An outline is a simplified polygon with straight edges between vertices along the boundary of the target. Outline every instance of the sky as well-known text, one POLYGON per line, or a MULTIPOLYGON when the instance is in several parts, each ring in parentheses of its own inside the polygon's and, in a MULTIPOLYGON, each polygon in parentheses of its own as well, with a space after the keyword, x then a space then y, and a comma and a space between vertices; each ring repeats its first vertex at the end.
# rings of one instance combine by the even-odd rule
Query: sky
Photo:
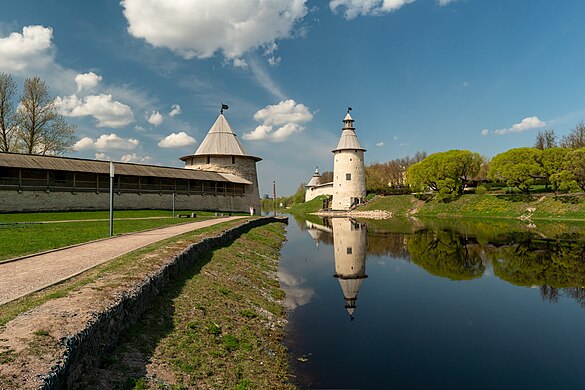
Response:
POLYGON ((219 113, 222 103, 229 105, 225 115, 248 154, 263 158, 258 164, 260 195, 272 194, 272 181, 276 181, 277 195, 289 195, 310 178, 317 165, 321 171, 333 170, 332 151, 337 144, 347 107, 351 106, 358 138, 366 150, 366 163, 381 162, 413 155, 418 151, 430 153, 463 148, 490 157, 514 147, 532 146, 538 131, 552 129, 560 139, 585 118, 585 31, 581 25, 585 15, 584 0, 186 0, 179 1, 157 0, 19 0, 4 3, 0 15, 0 72, 12 74, 21 92, 23 80, 37 75, 46 81, 60 113, 77 127, 76 152, 67 156, 182 167, 179 157, 194 153, 219 113))

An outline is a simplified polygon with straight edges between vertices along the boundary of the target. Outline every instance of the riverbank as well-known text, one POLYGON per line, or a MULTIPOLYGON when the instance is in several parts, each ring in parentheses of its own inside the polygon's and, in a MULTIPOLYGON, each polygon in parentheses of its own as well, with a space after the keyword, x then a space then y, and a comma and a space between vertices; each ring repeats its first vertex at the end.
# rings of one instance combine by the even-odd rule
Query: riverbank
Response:
POLYGON ((467 194, 447 203, 431 200, 423 201, 412 195, 379 196, 352 211, 342 212, 320 212, 321 201, 311 201, 300 206, 295 205, 288 210, 293 214, 317 214, 323 216, 342 216, 358 218, 371 218, 375 219, 395 217, 412 217, 467 218, 507 218, 527 220, 564 220, 585 221, 585 193, 560 195, 548 194, 539 194, 530 196, 520 195, 487 195, 467 194))
MULTIPOLYGON (((228 249, 236 253, 249 253, 238 249, 236 242, 242 234, 254 236, 251 255, 238 259, 251 270, 261 268, 261 274, 264 284, 257 283, 245 273, 230 273, 225 276, 228 280, 238 274, 236 282, 248 282, 249 295, 242 298, 240 303, 249 305, 241 314, 231 313, 236 321, 246 325, 247 319, 264 324, 269 313, 276 319, 271 323, 277 323, 279 287, 275 276, 278 262, 278 250, 284 238, 282 224, 271 224, 269 229, 280 230, 281 234, 254 233, 258 221, 236 221, 190 233, 152 245, 95 268, 66 282, 0 307, 0 318, 5 325, 0 329, 0 388, 34 388, 43 383, 51 382, 53 386, 68 386, 61 376, 77 378, 84 376, 88 368, 107 363, 108 359, 102 360, 103 354, 118 338, 119 332, 136 320, 145 309, 150 309, 153 298, 172 281, 175 290, 182 291, 186 275, 207 274, 206 266, 212 263, 210 255, 228 249), (267 292, 267 285, 274 287, 273 305, 268 308, 246 298, 267 292), (193 249, 197 242, 204 244, 207 250, 193 249), (276 249, 270 252, 263 242, 271 243, 276 249), (261 264, 262 259, 268 263, 272 262, 273 271, 266 265, 261 264), (254 253, 260 258, 253 265, 254 253), (210 245, 222 245, 220 250, 210 245)), ((239 337, 228 332, 230 328, 224 325, 222 317, 209 318, 219 329, 219 333, 212 327, 207 328, 220 344, 226 342, 229 348, 239 344, 239 337)), ((128 386, 128 380, 140 382, 142 377, 129 369, 125 374, 123 386, 128 386)), ((205 308, 207 295, 199 295, 189 307, 195 311, 195 302, 205 308)), ((286 375, 286 365, 278 371, 267 358, 265 364, 271 372, 286 375)), ((286 352, 275 348, 271 352, 286 364, 286 352)), ((214 285, 221 295, 230 295, 230 286, 220 290, 221 285, 214 285)), ((161 307, 161 312, 176 313, 176 305, 161 307)), ((172 328, 176 318, 171 315, 172 321, 165 323, 165 334, 172 328)), ((217 361, 229 360, 230 356, 209 355, 217 361)), ((163 363, 173 368, 174 359, 163 363)), ((139 337, 137 349, 144 345, 139 337)), ((239 378, 246 383, 247 377, 239 378)), ((194 326, 185 328, 190 332, 194 326)), ((275 336, 276 344, 280 340, 275 336)))

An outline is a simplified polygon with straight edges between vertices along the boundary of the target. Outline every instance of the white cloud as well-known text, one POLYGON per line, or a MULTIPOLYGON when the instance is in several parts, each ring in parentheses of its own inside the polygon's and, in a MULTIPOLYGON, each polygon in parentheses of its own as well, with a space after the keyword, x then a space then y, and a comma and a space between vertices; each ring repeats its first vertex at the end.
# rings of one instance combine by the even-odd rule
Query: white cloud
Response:
POLYGON ((251 71, 255 78, 258 83, 269 92, 279 99, 287 99, 285 95, 264 67, 254 59, 250 59, 249 63, 251 71))
POLYGON ((0 70, 8 72, 13 72, 22 71, 29 67, 41 67, 53 61, 49 54, 49 50, 52 46, 52 36, 53 32, 52 28, 38 25, 32 25, 23 27, 22 34, 17 32, 13 32, 6 37, 0 37, 0 70))
POLYGON ((182 113, 182 110, 179 104, 173 104, 171 107, 171 111, 169 112, 169 116, 172 117, 173 117, 177 115, 182 113))
POLYGON ((112 159, 106 154, 102 152, 96 152, 95 155, 95 159, 98 160, 103 160, 108 161, 112 159))
POLYGON ((75 81, 77 85, 77 91, 78 93, 85 89, 91 90, 95 88, 99 83, 102 79, 102 77, 98 75, 93 72, 83 74, 79 74, 75 76, 75 81))
POLYGON ((485 128, 487 129, 483 129, 481 132, 481 135, 484 136, 490 135, 489 134, 489 129, 485 128))
POLYGON ((169 135, 163 139, 158 143, 158 146, 164 148, 176 148, 188 146, 193 145, 197 142, 195 139, 184 132, 180 132, 178 133, 173 133, 169 135))
POLYGON ((281 61, 281 57, 280 57, 270 56, 267 61, 271 66, 275 66, 279 65, 281 61))
POLYGON ((300 132, 304 130, 303 124, 312 120, 313 115, 305 105, 298 103, 291 99, 281 102, 275 105, 269 105, 255 113, 254 119, 262 123, 252 131, 243 135, 243 138, 249 140, 268 140, 276 142, 283 141, 292 135, 300 132))
POLYGON ((133 150, 139 145, 139 141, 136 139, 126 139, 120 138, 117 134, 113 133, 108 135, 103 134, 95 140, 89 137, 85 137, 81 139, 74 144, 74 149, 78 151, 83 150, 92 150, 90 149, 99 150, 133 150))
POLYGON ((380 147, 384 146, 384 142, 380 142, 376 143, 376 146, 380 147))
POLYGON ((152 162, 152 157, 148 156, 140 156, 135 153, 131 153, 133 154, 128 154, 121 156, 120 161, 120 162, 127 163, 148 163, 152 162))
POLYGON ((456 0, 437 0, 437 4, 440 6, 445 6, 453 2, 458 1, 456 0))
POLYGON ((413 2, 416 0, 330 0, 329 5, 332 12, 335 13, 342 9, 345 19, 350 20, 362 15, 379 15, 385 13, 396 11, 405 5, 413 2))
POLYGON ((97 121, 96 127, 109 127, 118 128, 126 126, 134 121, 134 116, 130 107, 117 101, 112 101, 112 95, 101 94, 99 95, 92 95, 82 98, 72 95, 64 98, 58 97, 55 99, 55 103, 61 114, 68 117, 72 117, 93 116, 97 121))
POLYGON ((248 64, 244 59, 238 58, 234 58, 232 63, 234 67, 245 69, 249 68, 248 67, 248 64))
POLYGON ((147 130, 141 126, 138 125, 134 127, 134 130, 138 132, 143 132, 147 130))
POLYGON ((155 126, 158 126, 163 122, 164 118, 162 114, 161 114, 157 111, 153 111, 149 117, 148 117, 147 121, 151 124, 155 126))
POLYGON ((232 0, 201 1, 197 0, 169 1, 165 0, 122 0, 123 12, 128 22, 128 33, 137 38, 142 38, 155 47, 167 47, 187 59, 195 57, 208 58, 220 50, 226 58, 234 59, 253 49, 272 46, 276 40, 290 37, 297 22, 308 13, 304 0, 250 0, 238 2, 236 7, 232 0))
POLYGON ((546 123, 538 118, 537 116, 533 116, 522 119, 522 121, 513 125, 509 128, 505 129, 498 129, 493 132, 498 135, 502 135, 513 132, 523 132, 531 129, 540 128, 546 126, 546 123))

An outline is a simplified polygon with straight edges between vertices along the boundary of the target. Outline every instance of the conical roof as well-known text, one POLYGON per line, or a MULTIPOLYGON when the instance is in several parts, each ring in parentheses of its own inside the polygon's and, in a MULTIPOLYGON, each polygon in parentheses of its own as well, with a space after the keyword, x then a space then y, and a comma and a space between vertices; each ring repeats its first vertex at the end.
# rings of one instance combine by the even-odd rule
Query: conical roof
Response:
POLYGON ((223 114, 220 114, 195 153, 194 156, 209 155, 220 155, 243 156, 251 157, 257 160, 261 160, 260 158, 248 155, 239 141, 236 134, 234 132, 223 114))
POLYGON ((319 185, 321 180, 319 172, 317 167, 312 177, 308 183, 307 182, 306 187, 311 187, 319 185))
POLYGON ((348 112, 345 117, 343 121, 344 125, 340 139, 337 146, 333 151, 334 152, 342 150, 346 150, 350 149, 355 150, 361 150, 365 151, 366 149, 362 148, 355 132, 355 128, 353 126, 354 121, 348 112))

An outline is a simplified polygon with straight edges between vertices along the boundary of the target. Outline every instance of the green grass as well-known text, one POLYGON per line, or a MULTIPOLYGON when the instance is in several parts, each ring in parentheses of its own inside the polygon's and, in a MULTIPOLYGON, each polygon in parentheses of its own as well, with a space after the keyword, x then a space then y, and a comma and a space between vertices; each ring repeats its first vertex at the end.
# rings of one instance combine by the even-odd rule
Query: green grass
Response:
POLYGON ((283 327, 275 324, 285 316, 281 301, 283 294, 276 277, 280 248, 285 238, 283 224, 272 224, 253 229, 230 244, 201 255, 199 262, 171 284, 169 288, 153 301, 138 322, 124 333, 119 344, 102 368, 85 373, 88 381, 94 378, 109 378, 103 386, 115 389, 120 381, 129 381, 128 376, 136 375, 136 379, 146 378, 145 388, 222 388, 285 389, 294 388, 287 381, 287 353, 281 342, 284 332, 283 327))
POLYGON ((404 216, 414 209, 416 217, 429 217, 504 218, 516 218, 529 216, 533 220, 585 220, 585 195, 581 194, 560 195, 548 194, 535 194, 528 196, 522 194, 504 195, 488 195, 466 194, 450 202, 442 202, 431 200, 425 202, 417 200, 411 195, 403 195, 380 197, 374 199, 358 210, 385 210, 392 211, 395 216, 404 216))
MULTIPOLYGON (((0 261, 29 254, 45 251, 108 237, 109 233, 109 221, 97 221, 95 222, 79 222, 42 224, 38 223, 22 224, 0 225, 0 261)), ((195 219, 175 218, 123 220, 114 221, 114 234, 121 234, 163 227, 183 223, 209 219, 209 217, 203 217, 199 216, 195 219)))
MULTIPOLYGON (((0 213, 0 224, 4 223, 27 222, 60 221, 69 220, 109 219, 109 211, 82 211, 60 212, 18 213, 0 213)), ((114 210, 114 218, 141 218, 172 217, 172 210, 114 210)), ((182 210, 176 210, 174 214, 190 214, 195 211, 198 216, 214 216, 216 212, 206 211, 182 210)), ((234 215, 245 215, 245 213, 231 213, 234 215)))
POLYGON ((0 327, 18 315, 24 312, 41 305, 50 300, 63 297, 74 291, 78 290, 84 286, 97 280, 105 280, 111 277, 115 278, 115 283, 120 284, 124 283, 124 278, 134 280, 137 274, 154 265, 153 255, 171 253, 185 247, 185 242, 193 242, 204 237, 214 235, 230 227, 237 226, 244 223, 246 219, 233 221, 226 222, 193 231, 155 243, 112 260, 65 281, 0 306, 0 327))
POLYGON ((323 204, 324 196, 320 196, 310 201, 302 203, 298 203, 291 206, 287 211, 288 212, 294 215, 302 215, 316 212, 322 209, 323 204))

